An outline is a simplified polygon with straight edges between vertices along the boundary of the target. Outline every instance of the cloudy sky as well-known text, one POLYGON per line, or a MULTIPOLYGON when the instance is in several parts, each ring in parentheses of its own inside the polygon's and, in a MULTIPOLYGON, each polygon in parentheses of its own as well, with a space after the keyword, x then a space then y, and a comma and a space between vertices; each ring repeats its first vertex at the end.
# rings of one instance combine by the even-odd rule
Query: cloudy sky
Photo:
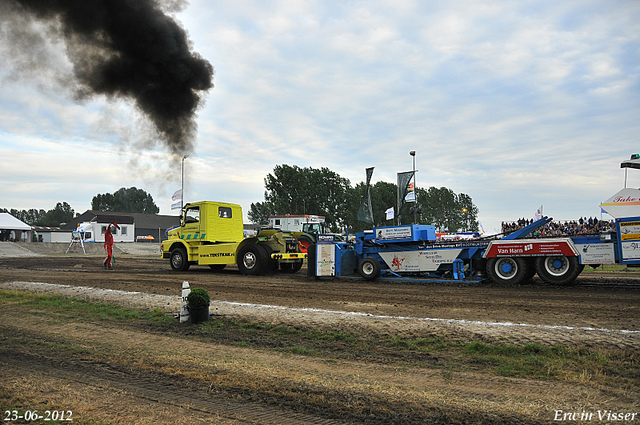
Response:
MULTIPOLYGON (((375 166, 373 181, 395 182, 397 172, 412 169, 411 149, 416 151, 418 187, 441 186, 470 195, 479 209, 479 218, 488 234, 497 232, 501 221, 529 217, 542 205, 545 214, 561 220, 600 215, 599 204, 623 187, 625 177, 619 163, 640 151, 640 9, 639 1, 390 1, 240 1, 194 0, 174 17, 187 29, 194 48, 215 67, 214 85, 199 113, 196 149, 185 162, 185 201, 216 200, 240 203, 246 212, 252 202, 263 201, 264 177, 279 164, 329 168, 355 184, 365 179, 365 168, 375 166)), ((171 194, 180 187, 180 164, 148 136, 150 126, 129 101, 95 97, 76 101, 60 82, 73 74, 62 43, 51 40, 38 55, 44 65, 37 73, 3 60, 0 65, 0 207, 50 209, 65 200, 79 213, 89 209, 93 195, 133 186, 150 192, 163 214, 171 214, 171 194)), ((629 170, 629 186, 640 187, 640 172, 629 170)), ((14 47, 0 42, 0 56, 10 55, 14 47)))

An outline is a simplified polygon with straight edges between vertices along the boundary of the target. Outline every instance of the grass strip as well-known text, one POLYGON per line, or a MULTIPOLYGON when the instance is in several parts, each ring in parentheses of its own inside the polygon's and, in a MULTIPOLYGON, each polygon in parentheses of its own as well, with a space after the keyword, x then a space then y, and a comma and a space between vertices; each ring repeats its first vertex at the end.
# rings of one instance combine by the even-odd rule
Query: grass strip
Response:
MULTIPOLYGON (((570 347, 562 345, 546 346, 539 343, 529 343, 522 346, 502 343, 454 340, 442 335, 413 335, 405 338, 398 335, 358 334, 324 328, 305 329, 292 326, 271 324, 220 317, 201 324, 180 323, 162 310, 147 311, 128 308, 113 304, 92 302, 55 295, 47 295, 0 289, 0 304, 4 310, 16 309, 35 315, 46 315, 50 318, 65 321, 108 322, 110 326, 118 326, 184 338, 192 338, 213 343, 270 350, 299 355, 319 357, 329 360, 350 359, 384 363, 393 363, 408 367, 440 368, 445 372, 470 370, 476 372, 512 377, 559 380, 599 386, 614 386, 635 389, 640 388, 640 351, 605 348, 570 347)), ((60 350, 77 351, 77 347, 55 347, 60 350)))
POLYGON ((640 273, 640 269, 619 264, 602 264, 595 268, 590 266, 586 266, 583 271, 583 273, 592 273, 596 272, 601 273, 640 273))

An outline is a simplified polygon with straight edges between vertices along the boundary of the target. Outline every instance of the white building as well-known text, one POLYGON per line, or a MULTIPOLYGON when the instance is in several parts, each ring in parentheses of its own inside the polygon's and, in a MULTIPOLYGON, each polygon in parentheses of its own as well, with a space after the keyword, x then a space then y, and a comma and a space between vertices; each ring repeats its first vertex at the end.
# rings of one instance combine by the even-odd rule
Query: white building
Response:
POLYGON ((78 223, 76 230, 72 231, 72 238, 80 238, 85 242, 93 242, 104 243, 106 230, 108 226, 114 222, 118 224, 119 230, 116 226, 112 234, 115 242, 135 242, 135 225, 131 216, 118 216, 114 221, 113 216, 98 215, 88 222, 78 223))
POLYGON ((58 227, 33 226, 33 231, 35 235, 35 239, 37 242, 54 243, 71 243, 71 232, 62 230, 58 227))
POLYGON ((8 213, 0 213, 0 241, 31 242, 31 235, 32 227, 16 218, 8 213))

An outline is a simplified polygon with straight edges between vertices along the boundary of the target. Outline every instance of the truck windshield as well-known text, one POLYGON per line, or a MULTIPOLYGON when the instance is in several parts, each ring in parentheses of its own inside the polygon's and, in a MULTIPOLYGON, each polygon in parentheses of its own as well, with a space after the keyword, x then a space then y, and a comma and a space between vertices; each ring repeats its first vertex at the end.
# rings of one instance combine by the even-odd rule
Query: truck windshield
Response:
POLYGON ((199 207, 194 207, 196 208, 190 208, 186 210, 185 215, 185 224, 191 223, 195 223, 199 222, 199 207))
POLYGON ((303 226, 303 231, 309 233, 323 233, 322 228, 320 224, 318 223, 305 223, 303 226))

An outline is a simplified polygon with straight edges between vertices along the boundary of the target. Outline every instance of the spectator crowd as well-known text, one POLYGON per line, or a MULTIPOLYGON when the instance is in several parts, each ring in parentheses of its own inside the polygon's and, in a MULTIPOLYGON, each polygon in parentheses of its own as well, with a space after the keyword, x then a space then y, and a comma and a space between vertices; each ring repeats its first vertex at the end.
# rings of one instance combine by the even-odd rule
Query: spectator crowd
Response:
MULTIPOLYGON (((615 229, 615 224, 614 220, 608 221, 591 217, 587 218, 582 216, 579 220, 551 222, 533 232, 530 236, 537 237, 567 236, 588 235, 596 235, 600 233, 611 229, 615 229)), ((502 222, 502 232, 506 235, 522 228, 534 222, 534 220, 522 218, 514 222, 502 222)))

